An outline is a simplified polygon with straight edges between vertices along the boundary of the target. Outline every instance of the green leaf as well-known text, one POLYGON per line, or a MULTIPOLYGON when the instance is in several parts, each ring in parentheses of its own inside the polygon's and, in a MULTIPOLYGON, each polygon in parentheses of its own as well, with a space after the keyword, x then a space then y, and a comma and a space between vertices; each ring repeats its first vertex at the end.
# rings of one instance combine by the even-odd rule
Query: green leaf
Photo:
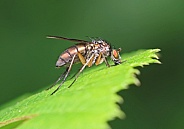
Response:
POLYGON ((108 68, 103 65, 101 65, 95 68, 95 67, 87 71, 83 72, 78 79, 71 88, 67 88, 72 81, 72 79, 65 82, 58 92, 51 96, 50 94, 54 91, 56 87, 55 87, 48 91, 43 91, 27 98, 19 102, 12 106, 6 108, 0 111, 0 129, 10 129, 14 128, 21 129, 55 129, 59 128, 68 129, 104 129, 109 128, 107 121, 111 120, 117 117, 123 118, 125 116, 117 104, 118 103, 122 102, 123 99, 116 93, 119 91, 128 88, 128 85, 133 84, 139 85, 139 81, 134 74, 139 74, 139 71, 134 67, 140 66, 147 65, 151 63, 159 63, 156 53, 160 51, 159 49, 152 49, 150 50, 141 50, 134 52, 122 55, 122 59, 125 60, 123 64, 108 68))

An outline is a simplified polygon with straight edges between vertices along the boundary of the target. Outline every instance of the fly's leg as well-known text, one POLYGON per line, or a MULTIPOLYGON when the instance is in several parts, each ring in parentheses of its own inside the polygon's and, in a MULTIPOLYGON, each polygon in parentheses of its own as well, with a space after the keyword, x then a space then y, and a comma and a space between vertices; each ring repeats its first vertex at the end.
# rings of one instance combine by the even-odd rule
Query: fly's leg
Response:
POLYGON ((102 57, 102 53, 100 53, 95 63, 97 65, 99 65, 103 59, 102 57))
POLYGON ((74 62, 74 60, 76 56, 75 54, 72 58, 72 60, 68 68, 67 69, 65 74, 63 75, 64 77, 62 81, 55 91, 51 93, 53 94, 50 95, 52 95, 59 90, 59 89, 65 81, 68 75, 71 70, 72 66, 74 62))
POLYGON ((68 88, 70 88, 77 79, 80 74, 89 63, 94 56, 94 54, 92 54, 92 55, 86 62, 80 69, 78 73, 75 75, 75 79, 74 80, 70 85, 68 88))
POLYGON ((86 63, 86 60, 80 52, 77 53, 77 54, 79 58, 79 59, 83 65, 86 63))
POLYGON ((55 86, 66 74, 69 68, 68 66, 65 71, 58 79, 53 85, 46 89, 47 90, 48 90, 55 86))
MULTIPOLYGON (((83 55, 79 52, 78 51, 77 55, 79 58, 80 62, 84 65, 86 62, 86 61, 83 55)), ((71 79, 75 77, 77 73, 75 74, 71 77, 71 79)))
POLYGON ((108 62, 106 57, 103 56, 106 66, 109 67, 111 66, 108 62))

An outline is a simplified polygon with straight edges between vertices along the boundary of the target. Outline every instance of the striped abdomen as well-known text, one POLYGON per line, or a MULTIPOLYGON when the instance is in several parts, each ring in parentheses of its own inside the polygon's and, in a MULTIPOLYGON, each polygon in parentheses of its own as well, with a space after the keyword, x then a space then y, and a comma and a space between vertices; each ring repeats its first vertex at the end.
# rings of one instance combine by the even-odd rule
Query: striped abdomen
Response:
MULTIPOLYGON (((75 46, 70 47, 67 49, 62 53, 61 54, 58 59, 56 63, 56 67, 60 67, 66 65, 70 63, 74 55, 77 54, 77 52, 79 52, 83 55, 85 55, 86 51, 86 43, 78 43, 80 44, 76 44, 75 46)), ((76 55, 76 57, 74 61, 74 63, 78 62, 79 60, 78 56, 76 55)))

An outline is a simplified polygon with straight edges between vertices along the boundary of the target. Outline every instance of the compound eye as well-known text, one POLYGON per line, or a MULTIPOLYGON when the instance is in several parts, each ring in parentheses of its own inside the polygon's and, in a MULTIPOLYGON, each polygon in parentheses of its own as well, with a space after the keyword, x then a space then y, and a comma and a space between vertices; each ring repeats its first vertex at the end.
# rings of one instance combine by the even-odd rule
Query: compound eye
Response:
POLYGON ((114 58, 118 59, 119 57, 119 52, 115 50, 113 50, 113 53, 112 51, 114 58))

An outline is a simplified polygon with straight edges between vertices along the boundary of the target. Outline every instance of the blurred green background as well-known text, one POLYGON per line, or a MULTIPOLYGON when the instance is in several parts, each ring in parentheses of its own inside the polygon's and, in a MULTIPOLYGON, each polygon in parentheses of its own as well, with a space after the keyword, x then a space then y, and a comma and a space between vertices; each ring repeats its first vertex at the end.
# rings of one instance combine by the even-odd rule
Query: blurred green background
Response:
POLYGON ((54 82, 64 69, 55 69, 55 63, 60 53, 68 47, 72 45, 72 43, 56 40, 46 39, 46 35, 56 35, 88 40, 85 36, 100 37, 107 40, 117 47, 122 47, 124 53, 140 49, 157 48, 161 48, 161 57, 162 65, 152 65, 143 69, 139 68, 142 74, 138 77, 142 83, 141 87, 132 86, 127 90, 120 92, 125 101, 121 107, 126 114, 126 119, 122 120, 117 119, 114 121, 109 122, 113 129, 119 129, 123 128, 128 129, 179 129, 184 128, 184 104, 183 100, 184 96, 184 80, 183 76, 184 66, 184 12, 184 0, 116 0, 112 1, 102 0, 91 0, 93 1, 83 0, 72 1, 64 0, 52 0, 48 1, 40 0, 27 1, 23 0, 16 1, 10 0, 1 0, 0 3, 0 80, 0 106, 15 98, 27 93, 32 93, 44 89, 54 82))

